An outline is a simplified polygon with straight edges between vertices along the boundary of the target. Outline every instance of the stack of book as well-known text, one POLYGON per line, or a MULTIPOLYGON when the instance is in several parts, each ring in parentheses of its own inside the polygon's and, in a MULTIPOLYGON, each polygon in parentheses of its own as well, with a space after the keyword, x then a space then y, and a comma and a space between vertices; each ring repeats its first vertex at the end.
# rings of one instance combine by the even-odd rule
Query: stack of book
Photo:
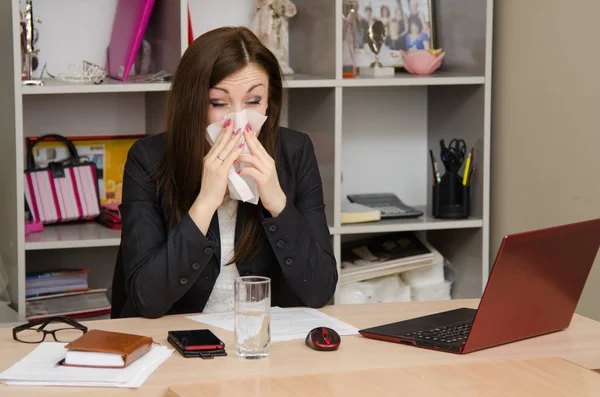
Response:
POLYGON ((340 281, 342 285, 400 273, 414 269, 443 263, 444 257, 426 241, 409 232, 399 232, 377 236, 363 240, 344 242, 342 246, 342 266, 340 281))
POLYGON ((88 269, 71 269, 37 273, 28 273, 26 279, 26 315, 28 322, 52 316, 67 316, 73 318, 89 320, 106 319, 110 317, 111 306, 106 289, 90 289, 88 285, 88 269))

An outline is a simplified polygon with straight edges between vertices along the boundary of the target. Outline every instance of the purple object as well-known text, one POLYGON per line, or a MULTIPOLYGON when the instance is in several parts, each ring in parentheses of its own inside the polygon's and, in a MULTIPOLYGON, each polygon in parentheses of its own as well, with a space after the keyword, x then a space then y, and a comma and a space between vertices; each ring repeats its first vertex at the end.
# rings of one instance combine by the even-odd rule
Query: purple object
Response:
POLYGON ((156 0, 119 0, 113 24, 109 46, 107 52, 107 75, 118 80, 126 81, 130 73, 141 45, 143 38, 155 1, 156 0))

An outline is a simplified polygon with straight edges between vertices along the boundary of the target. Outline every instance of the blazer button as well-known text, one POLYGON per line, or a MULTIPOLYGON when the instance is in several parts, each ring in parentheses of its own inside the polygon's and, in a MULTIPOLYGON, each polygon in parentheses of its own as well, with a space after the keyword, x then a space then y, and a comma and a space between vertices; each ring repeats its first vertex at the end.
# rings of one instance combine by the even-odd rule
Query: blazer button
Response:
POLYGON ((293 265, 294 261, 292 258, 286 258, 284 262, 285 264, 285 265, 289 266, 293 265))
POLYGON ((188 278, 184 277, 181 277, 179 281, 182 286, 187 284, 188 282, 188 278))
POLYGON ((213 253, 213 249, 209 247, 205 248, 203 252, 204 252, 204 254, 208 256, 212 254, 213 253))
POLYGON ((271 232, 275 232, 277 230, 277 226, 275 225, 270 225, 268 228, 269 231, 271 232))
POLYGON ((279 240, 276 242, 276 246, 279 248, 283 248, 285 245, 284 241, 283 240, 279 240))
POLYGON ((192 269, 195 271, 197 271, 201 268, 201 264, 198 262, 194 262, 192 265, 192 269))

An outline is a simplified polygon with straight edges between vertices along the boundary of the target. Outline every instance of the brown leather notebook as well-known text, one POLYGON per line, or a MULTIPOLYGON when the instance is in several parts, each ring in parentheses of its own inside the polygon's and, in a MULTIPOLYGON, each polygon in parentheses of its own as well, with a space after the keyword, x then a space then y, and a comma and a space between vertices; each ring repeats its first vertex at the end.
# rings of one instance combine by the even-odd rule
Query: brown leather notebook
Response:
POLYGON ((148 352, 152 346, 152 338, 145 336, 96 330, 91 330, 76 340, 66 345, 67 351, 63 365, 70 366, 108 368, 124 368, 148 352))

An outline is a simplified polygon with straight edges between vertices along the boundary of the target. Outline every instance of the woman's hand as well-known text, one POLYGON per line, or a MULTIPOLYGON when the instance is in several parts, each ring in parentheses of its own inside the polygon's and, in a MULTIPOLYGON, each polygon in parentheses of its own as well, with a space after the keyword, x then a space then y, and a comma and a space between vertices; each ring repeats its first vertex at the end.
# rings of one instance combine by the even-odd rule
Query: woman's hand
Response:
POLYGON ((263 205, 274 217, 279 215, 285 207, 286 203, 286 197, 279 183, 276 169, 275 162, 267 152, 255 135, 249 123, 244 132, 245 141, 251 153, 252 154, 241 154, 235 163, 246 163, 251 165, 251 167, 245 167, 239 171, 239 175, 246 175, 252 177, 257 183, 260 197, 263 205))
POLYGON ((234 134, 232 120, 228 120, 224 123, 222 131, 213 146, 203 160, 203 171, 200 192, 190 210, 190 215, 203 233, 206 234, 211 220, 214 213, 222 203, 226 193, 228 178, 228 173, 234 162, 242 152, 245 145, 239 143, 242 136, 242 132, 239 128, 234 134))

